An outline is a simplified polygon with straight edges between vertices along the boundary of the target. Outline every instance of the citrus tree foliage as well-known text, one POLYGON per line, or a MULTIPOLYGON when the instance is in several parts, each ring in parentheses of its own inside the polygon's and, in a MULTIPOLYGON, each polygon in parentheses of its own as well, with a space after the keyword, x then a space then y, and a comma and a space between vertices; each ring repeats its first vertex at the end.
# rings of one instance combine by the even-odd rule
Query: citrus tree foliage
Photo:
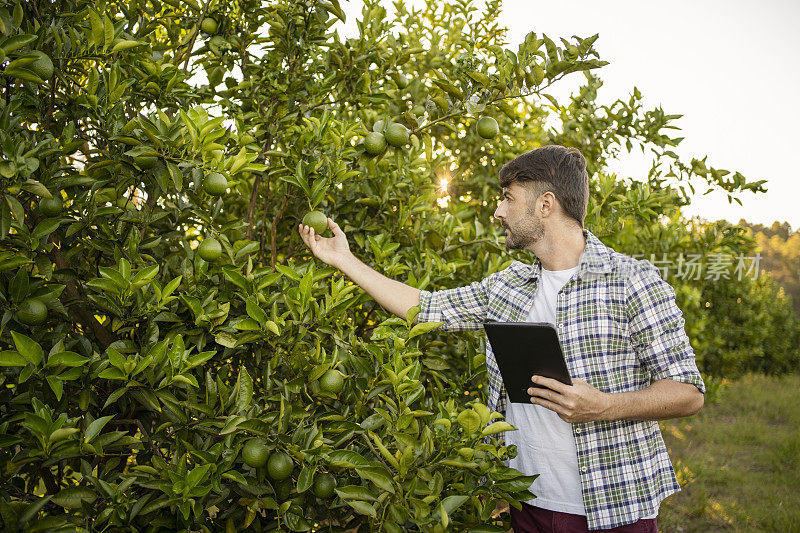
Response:
POLYGON ((524 253, 505 254, 501 235, 491 227, 500 165, 524 151, 553 141, 585 150, 593 176, 588 226, 611 244, 635 246, 662 232, 682 247, 679 209, 687 196, 663 184, 664 176, 699 177, 731 194, 762 186, 705 166, 702 159, 683 164, 671 150, 681 140, 665 134, 676 116, 642 109, 640 93, 606 107, 596 103, 597 36, 558 41, 533 33, 511 50, 497 21, 501 2, 492 0, 480 12, 467 0, 411 10, 398 1, 393 19, 377 1, 365 0, 356 38, 340 38, 334 27, 345 18, 337 0, 229 1, 159 0, 109 1, 67 0, 0 1, 3 64, 0 121, 0 295, 2 299, 0 373, 0 516, 5 530, 79 527, 101 530, 336 530, 503 531, 508 516, 493 517, 495 501, 528 499, 530 479, 502 464, 513 453, 499 437, 510 426, 484 405, 485 366, 479 334, 440 335, 435 324, 415 324, 416 308, 405 318, 391 317, 341 274, 313 260, 297 235, 297 224, 310 209, 321 210, 341 224, 358 256, 385 274, 424 289, 445 288, 484 278, 524 253), (633 142, 652 151, 658 162, 645 181, 626 182, 604 172, 605 160, 633 142), (545 93, 549 86, 568 75, 586 75, 587 85, 564 107, 545 93), (500 135, 486 140, 474 128, 482 115, 498 120, 500 135), (385 133, 399 146, 384 147, 378 135, 365 153, 368 132, 385 133), (564 123, 557 131, 543 125, 551 113, 564 123))

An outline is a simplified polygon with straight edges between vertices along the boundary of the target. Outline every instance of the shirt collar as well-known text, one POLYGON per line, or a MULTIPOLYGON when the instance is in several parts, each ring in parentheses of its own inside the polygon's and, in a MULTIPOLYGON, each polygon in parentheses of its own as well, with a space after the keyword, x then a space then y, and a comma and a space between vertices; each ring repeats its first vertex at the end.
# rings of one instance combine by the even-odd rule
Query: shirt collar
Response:
MULTIPOLYGON (((581 278, 590 273, 599 274, 610 273, 612 270, 610 250, 590 231, 584 228, 582 231, 586 240, 585 248, 581 255, 578 267, 577 276, 581 278)), ((539 258, 535 257, 533 262, 529 264, 518 262, 517 266, 519 276, 525 281, 533 280, 537 280, 541 271, 541 262, 539 258)))

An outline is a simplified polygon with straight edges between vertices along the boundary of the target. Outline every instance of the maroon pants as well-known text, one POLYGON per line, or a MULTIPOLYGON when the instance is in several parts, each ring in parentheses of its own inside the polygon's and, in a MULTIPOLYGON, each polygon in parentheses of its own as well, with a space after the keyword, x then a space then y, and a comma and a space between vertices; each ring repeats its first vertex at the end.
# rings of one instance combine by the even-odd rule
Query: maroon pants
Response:
MULTIPOLYGON (((517 511, 514 507, 510 508, 512 526, 514 533, 570 533, 589 532, 586 516, 548 510, 522 503, 522 509, 517 511)), ((609 529, 604 529, 599 531, 623 533, 657 533, 656 518, 642 519, 634 523, 609 529)))

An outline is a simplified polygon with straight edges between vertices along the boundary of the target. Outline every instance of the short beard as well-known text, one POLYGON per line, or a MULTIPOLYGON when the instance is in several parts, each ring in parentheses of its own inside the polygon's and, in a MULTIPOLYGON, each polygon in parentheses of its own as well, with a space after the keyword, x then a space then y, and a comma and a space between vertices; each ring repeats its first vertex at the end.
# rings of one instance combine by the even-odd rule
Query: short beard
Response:
POLYGON ((529 212, 528 216, 521 227, 516 229, 516 231, 509 233, 506 238, 506 246, 507 250, 528 248, 543 238, 545 233, 544 225, 538 220, 533 212, 529 212))

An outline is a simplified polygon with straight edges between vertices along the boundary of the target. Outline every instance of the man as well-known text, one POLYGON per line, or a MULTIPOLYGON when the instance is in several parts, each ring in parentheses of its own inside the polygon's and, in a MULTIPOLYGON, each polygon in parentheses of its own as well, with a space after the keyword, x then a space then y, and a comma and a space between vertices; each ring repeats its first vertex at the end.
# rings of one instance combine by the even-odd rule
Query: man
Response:
POLYGON ((589 195, 586 161, 578 149, 547 145, 513 159, 500 170, 499 178, 504 197, 494 214, 506 230, 506 248, 531 250, 536 256, 531 265, 516 261, 506 269, 464 287, 432 292, 419 290, 383 276, 353 257, 341 228, 329 219, 335 237, 324 240, 303 224, 298 228, 302 238, 320 260, 343 271, 387 310, 403 318, 410 307, 420 305, 419 322, 442 321, 446 331, 480 329, 484 320, 550 322, 557 329, 573 384, 569 387, 555 380, 532 375, 531 404, 506 403, 501 377, 490 346, 487 342, 488 406, 503 413, 518 430, 506 433, 506 442, 517 446, 518 454, 509 465, 529 475, 539 474, 531 488, 537 498, 510 512, 515 532, 606 530, 624 532, 655 531, 659 502, 680 489, 656 420, 693 415, 703 406, 705 390, 673 291, 651 263, 634 259, 608 248, 583 226, 589 195))

